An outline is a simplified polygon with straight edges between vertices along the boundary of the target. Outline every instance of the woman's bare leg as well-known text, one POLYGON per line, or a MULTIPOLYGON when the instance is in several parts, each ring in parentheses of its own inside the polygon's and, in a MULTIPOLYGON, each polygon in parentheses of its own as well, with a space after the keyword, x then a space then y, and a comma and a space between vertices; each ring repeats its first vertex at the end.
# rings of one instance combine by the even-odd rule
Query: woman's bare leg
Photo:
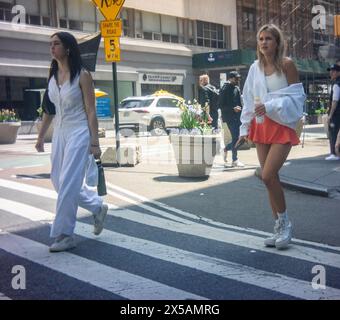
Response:
MULTIPOLYGON (((271 145, 265 144, 256 144, 256 148, 258 157, 262 171, 263 172, 264 167, 271 145)), ((278 209, 275 206, 274 202, 273 202, 271 197, 269 196, 270 203, 275 221, 278 217, 277 216, 278 209)))
POLYGON ((286 205, 284 193, 281 184, 279 177, 279 171, 283 165, 286 160, 291 149, 291 145, 287 144, 286 145, 278 144, 271 145, 265 161, 264 167, 262 171, 262 179, 265 184, 267 188, 270 200, 274 207, 277 213, 284 213, 286 210, 286 205))

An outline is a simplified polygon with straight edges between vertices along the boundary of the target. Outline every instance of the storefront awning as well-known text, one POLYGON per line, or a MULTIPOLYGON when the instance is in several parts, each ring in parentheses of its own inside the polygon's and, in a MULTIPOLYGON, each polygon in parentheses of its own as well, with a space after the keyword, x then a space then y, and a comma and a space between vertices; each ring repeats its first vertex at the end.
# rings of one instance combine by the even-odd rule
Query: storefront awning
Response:
POLYGON ((230 67, 243 65, 248 68, 253 62, 256 58, 256 53, 252 50, 232 50, 230 51, 212 52, 208 53, 196 54, 193 55, 193 68, 198 69, 209 69, 221 67, 230 67))
MULTIPOLYGON (((213 69, 220 68, 237 67, 241 66, 248 67, 253 63, 256 58, 256 53, 254 50, 246 49, 236 50, 217 52, 213 52, 193 55, 193 69, 213 69)), ((300 73, 307 73, 319 75, 328 75, 327 69, 329 64, 317 60, 299 59, 293 59, 300 73)))

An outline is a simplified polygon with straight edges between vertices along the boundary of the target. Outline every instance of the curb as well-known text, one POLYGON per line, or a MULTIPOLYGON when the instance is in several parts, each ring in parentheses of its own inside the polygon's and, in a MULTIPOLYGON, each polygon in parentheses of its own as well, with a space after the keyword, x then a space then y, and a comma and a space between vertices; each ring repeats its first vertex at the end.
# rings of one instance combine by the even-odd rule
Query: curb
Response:
MULTIPOLYGON (((284 177, 280 176, 280 180, 283 186, 284 187, 291 190, 298 191, 302 192, 307 194, 320 196, 323 197, 329 197, 329 189, 325 187, 320 186, 316 186, 315 184, 308 183, 300 181, 294 181, 291 179, 284 177)), ((261 178, 261 168, 257 167, 255 171, 255 176, 257 176, 260 180, 261 178)))

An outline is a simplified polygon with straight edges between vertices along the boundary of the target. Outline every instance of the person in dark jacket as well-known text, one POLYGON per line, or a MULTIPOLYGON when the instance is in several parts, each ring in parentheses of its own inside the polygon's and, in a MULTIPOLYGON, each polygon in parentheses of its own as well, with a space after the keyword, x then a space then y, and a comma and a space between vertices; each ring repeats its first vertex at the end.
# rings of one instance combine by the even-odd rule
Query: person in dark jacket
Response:
POLYGON ((328 120, 329 131, 330 141, 330 150, 331 152, 329 156, 324 159, 327 160, 340 160, 340 158, 337 154, 335 146, 337 138, 340 128, 340 67, 338 64, 334 64, 327 70, 330 71, 330 77, 334 84, 333 84, 331 92, 329 113, 328 120))
POLYGON ((215 86, 214 86, 210 84, 210 80, 208 75, 205 74, 200 76, 199 80, 200 88, 199 86, 198 98, 198 102, 202 107, 206 105, 207 102, 209 106, 209 113, 212 119, 212 128, 214 129, 218 129, 218 107, 219 93, 215 86))
POLYGON ((240 117, 242 109, 241 95, 239 87, 240 74, 236 71, 231 71, 228 76, 229 80, 225 83, 220 91, 220 99, 219 103, 222 115, 222 119, 224 127, 227 126, 224 130, 225 131, 229 129, 231 136, 232 140, 229 144, 227 140, 226 134, 224 134, 224 144, 225 142, 224 157, 225 165, 229 166, 227 158, 228 151, 232 151, 232 167, 244 167, 244 164, 238 160, 237 148, 235 149, 236 142, 238 141, 239 133, 239 129, 241 124, 240 117))

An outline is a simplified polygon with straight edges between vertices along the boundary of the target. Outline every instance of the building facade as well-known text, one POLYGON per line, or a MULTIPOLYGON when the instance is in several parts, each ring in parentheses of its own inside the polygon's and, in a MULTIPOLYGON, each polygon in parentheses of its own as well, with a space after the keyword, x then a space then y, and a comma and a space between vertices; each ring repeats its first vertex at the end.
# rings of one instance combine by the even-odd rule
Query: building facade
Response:
MULTIPOLYGON (((174 0, 170 2, 165 0, 152 1, 126 0, 119 17, 123 20, 123 36, 121 40, 122 60, 118 64, 118 99, 121 100, 128 96, 150 94, 160 89, 164 89, 189 99, 194 98, 198 75, 193 71, 192 58, 194 54, 205 52, 214 52, 238 49, 236 11, 236 0, 174 0)), ((50 63, 49 44, 50 36, 57 31, 64 30, 72 32, 79 40, 88 35, 98 32, 100 21, 105 19, 89 0, 0 0, 0 108, 9 107, 17 109, 22 119, 33 120, 39 103, 31 94, 32 90, 45 88, 50 63)), ((98 55, 96 71, 93 75, 96 87, 107 92, 113 102, 112 75, 112 64, 104 62, 104 51, 102 42, 98 55)))

